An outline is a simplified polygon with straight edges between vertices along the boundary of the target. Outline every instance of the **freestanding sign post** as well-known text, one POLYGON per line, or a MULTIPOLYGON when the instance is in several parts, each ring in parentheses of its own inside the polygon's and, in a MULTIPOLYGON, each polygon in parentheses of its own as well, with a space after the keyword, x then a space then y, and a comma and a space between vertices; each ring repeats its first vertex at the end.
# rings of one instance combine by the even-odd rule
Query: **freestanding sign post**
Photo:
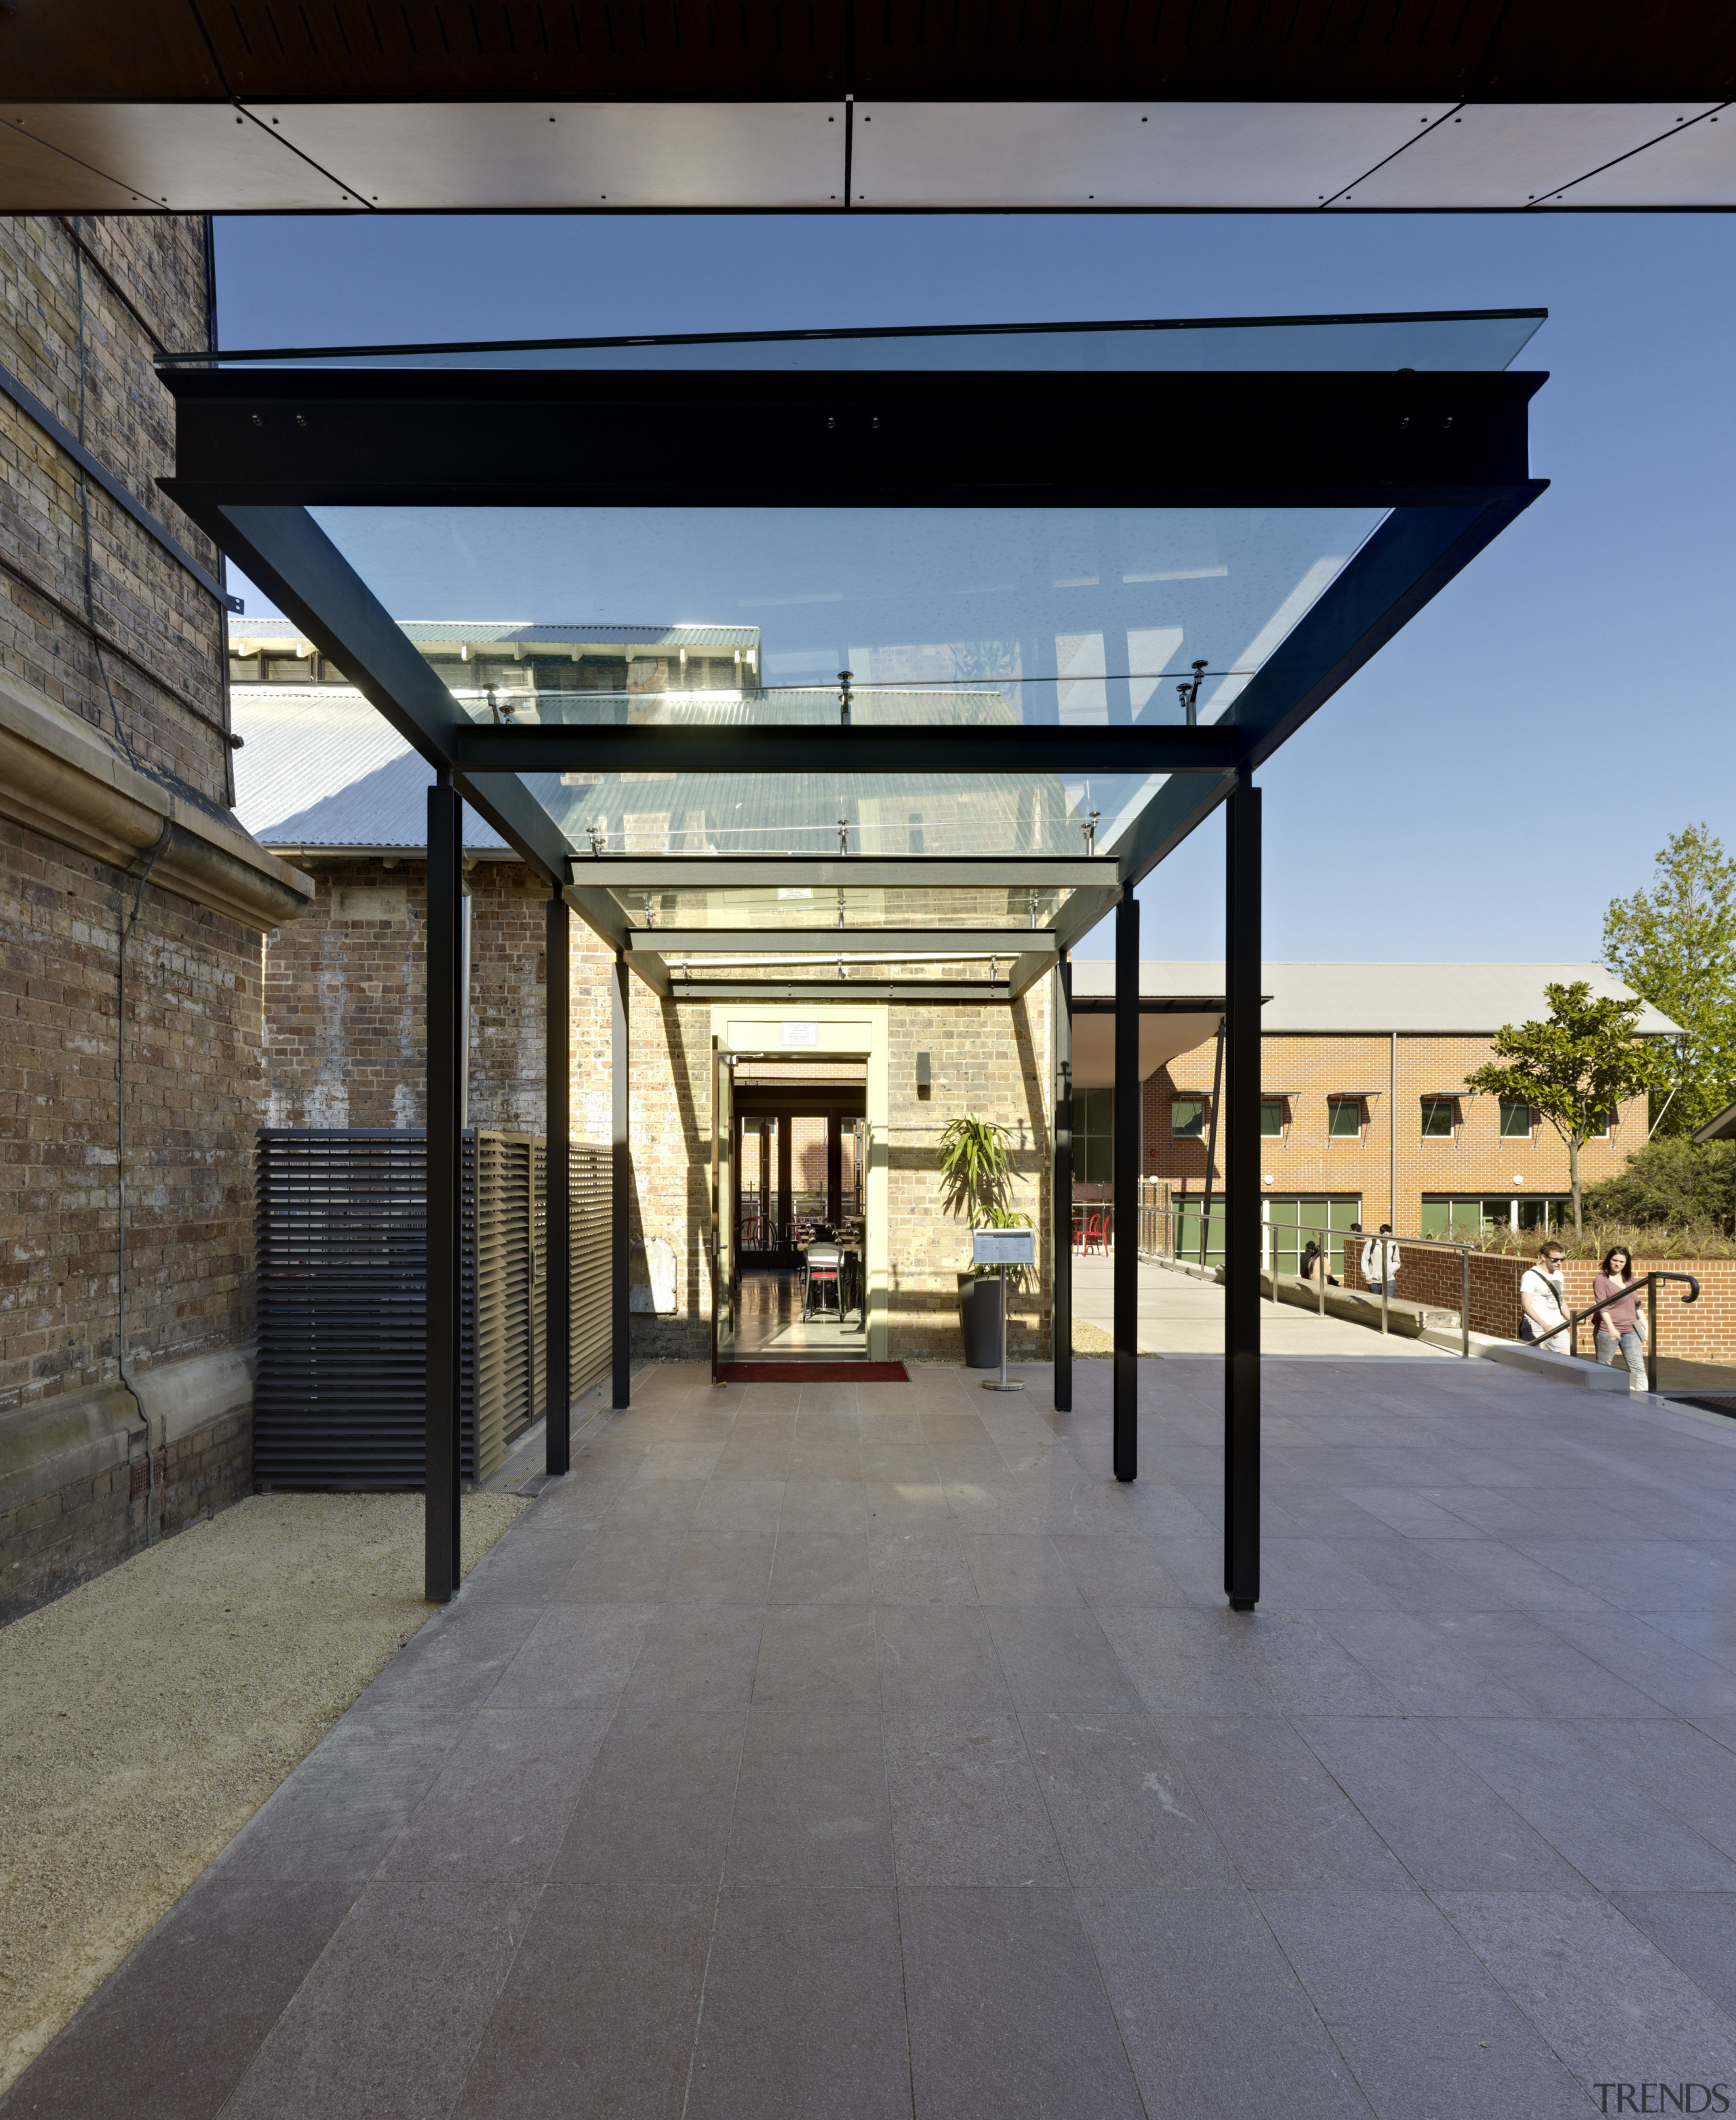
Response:
POLYGON ((983 1379, 982 1388, 1001 1392, 1017 1392, 1024 1389, 1022 1381, 1008 1379, 1006 1373, 1006 1323, 1005 1269, 1008 1265, 1036 1265, 1036 1234, 1031 1228, 972 1230, 973 1266, 994 1265, 999 1268, 1000 1284, 1000 1369, 999 1379, 983 1379))

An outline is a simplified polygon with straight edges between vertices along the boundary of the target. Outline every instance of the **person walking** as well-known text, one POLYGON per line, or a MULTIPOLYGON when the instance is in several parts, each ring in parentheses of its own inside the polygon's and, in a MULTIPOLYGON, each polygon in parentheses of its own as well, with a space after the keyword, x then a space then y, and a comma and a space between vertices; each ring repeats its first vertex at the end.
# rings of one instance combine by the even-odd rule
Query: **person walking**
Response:
POLYGON ((1519 1288, 1522 1310, 1520 1334, 1521 1341, 1540 1344, 1549 1351, 1571 1355, 1570 1337, 1565 1330, 1564 1277, 1562 1270, 1566 1252, 1559 1243, 1550 1239, 1540 1247, 1536 1263, 1524 1274, 1519 1288))
POLYGON ((1626 1247, 1615 1244, 1606 1252, 1593 1285, 1593 1299, 1598 1303, 1611 1296, 1619 1297, 1597 1313, 1594 1329, 1595 1358, 1599 1364, 1616 1368, 1624 1360, 1628 1370, 1631 1389, 1645 1390, 1647 1383, 1645 1356, 1648 1325, 1634 1277, 1632 1255, 1626 1247))
POLYGON ((1364 1242, 1360 1262, 1362 1276, 1370 1293, 1395 1296, 1400 1263, 1399 1247, 1391 1239, 1390 1222, 1380 1225, 1380 1234, 1364 1242))

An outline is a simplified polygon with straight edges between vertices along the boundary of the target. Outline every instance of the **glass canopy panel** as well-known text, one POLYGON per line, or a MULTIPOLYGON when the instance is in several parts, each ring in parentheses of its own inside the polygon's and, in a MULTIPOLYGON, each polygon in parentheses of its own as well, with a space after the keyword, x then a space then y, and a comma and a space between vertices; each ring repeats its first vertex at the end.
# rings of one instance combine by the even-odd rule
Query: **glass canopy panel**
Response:
POLYGON ((166 356, 160 365, 229 368, 255 364, 327 368, 708 371, 724 370, 826 372, 1370 371, 1498 371, 1508 367, 1546 318, 1542 309, 1292 318, 1193 319, 573 340, 465 342, 448 345, 185 352, 166 356))

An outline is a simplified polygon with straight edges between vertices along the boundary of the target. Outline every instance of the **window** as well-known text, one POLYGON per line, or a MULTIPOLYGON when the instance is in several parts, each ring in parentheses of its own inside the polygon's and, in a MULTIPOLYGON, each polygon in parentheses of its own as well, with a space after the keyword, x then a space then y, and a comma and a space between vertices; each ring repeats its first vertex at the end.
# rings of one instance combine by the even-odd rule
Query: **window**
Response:
POLYGON ((1328 1132, 1330 1138, 1359 1138, 1363 1125, 1363 1102, 1360 1098, 1335 1097, 1328 1100, 1328 1132))
POLYGON ((1172 1100, 1172 1137, 1177 1139, 1199 1139, 1204 1137, 1205 1131, 1205 1101, 1199 1099, 1177 1099, 1172 1100))
POLYGON ((1608 1139, 1610 1132, 1612 1114, 1607 1112, 1592 1116, 1589 1121, 1586 1137, 1588 1140, 1608 1139))
POLYGON ((1423 1100, 1421 1109, 1421 1136, 1424 1139, 1451 1138, 1454 1132, 1456 1118, 1455 1100, 1436 1098, 1423 1100))
POLYGON ((1106 1185, 1112 1182, 1114 1090, 1110 1086, 1075 1090, 1073 1100, 1074 1136, 1073 1145, 1074 1176, 1076 1182, 1106 1185))
POLYGON ((1502 1137, 1529 1137, 1533 1131, 1533 1110, 1528 1102, 1519 1102, 1503 1098, 1500 1101, 1500 1133, 1502 1137))
POLYGON ((1281 1137, 1284 1132, 1286 1100, 1263 1100, 1260 1105, 1260 1134, 1266 1137, 1281 1137))

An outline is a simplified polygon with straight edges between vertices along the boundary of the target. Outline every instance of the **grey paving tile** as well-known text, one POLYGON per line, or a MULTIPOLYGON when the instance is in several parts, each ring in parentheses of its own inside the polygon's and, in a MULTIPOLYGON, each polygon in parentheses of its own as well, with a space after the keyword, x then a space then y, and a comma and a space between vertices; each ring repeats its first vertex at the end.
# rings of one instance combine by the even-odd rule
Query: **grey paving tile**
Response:
POLYGON ((861 2120, 910 2120, 910 2067, 897 1919, 890 1892, 745 1886, 725 1890, 718 1905, 687 2111, 688 2120, 809 2120, 834 2114, 861 2120))
POLYGON ((1140 1708, 1140 1698, 1099 1625, 1099 1616, 1083 1607, 1031 1605, 996 1607, 987 1612, 988 1626, 1016 1704, 1023 1709, 1126 1711, 1140 1708))
POLYGON ((713 1892, 691 1887, 555 1884, 544 1891, 453 2108, 452 2120, 578 2120, 580 2115, 619 2120, 678 2120, 683 2108, 714 1906, 713 1892))
POLYGON ((1236 1639, 1241 1619, 1220 1605, 1216 1610, 1104 1610, 1098 1616, 1104 1633, 1145 1705, 1154 1712, 1217 1711, 1249 1714, 1274 1712, 1270 1702, 1237 1652, 1236 1639))
POLYGON ((691 1521, 708 1481, 703 1479, 675 1480, 665 1479, 650 1480, 638 1475, 620 1491, 601 1521, 610 1528, 644 1527, 685 1528, 691 1521))
POLYGON ((217 2113, 348 1912, 361 1887, 356 1884, 224 1882, 207 1878, 179 1901, 0 2100, 0 2109, 41 2120, 204 2120, 217 2113))
POLYGON ((774 1532, 777 1527, 787 1483, 780 1478, 732 1480, 710 1478, 694 1509, 690 1522, 693 1531, 755 1532, 774 1532))
POLYGON ((472 1882, 538 1881, 548 1874, 610 1719, 606 1710, 483 1709, 471 1722, 392 1848, 383 1874, 398 1881, 462 1880, 472 1882))
POLYGON ((1159 1729, 1244 1882, 1255 1890, 1326 1885, 1399 1888, 1407 1880, 1396 1859, 1288 1723, 1273 1716, 1192 1716, 1161 1718, 1159 1729))
POLYGON ((903 1532, 937 1533, 953 1527, 952 1513, 943 1487, 936 1478, 929 1482, 865 1479, 862 1484, 868 1532, 882 1538, 903 1532))
POLYGON ((1525 1715, 1531 1712, 1527 1702, 1476 1661, 1437 1624, 1417 1614, 1395 1611, 1390 1613, 1334 1613, 1323 1616, 1321 1624, 1413 1715, 1525 1715))
POLYGON ((768 1595, 776 1545, 775 1532, 698 1528, 686 1533, 675 1557, 665 1589, 665 1598, 671 1603, 701 1602, 750 1603, 763 1602, 768 1595))
POLYGON ((1736 1865, 1582 1744, 1568 1727, 1539 1720, 1441 1719, 1434 1726, 1447 1743, 1598 1889, 1605 1892, 1623 1889, 1736 1889, 1736 1865))
POLYGON ((1125 1606, 1130 1608, 1185 1607, 1186 1594, 1144 1541, 1102 1534, 1051 1533, 1049 1541, 1086 1604, 1098 1607, 1125 1606))
POLYGON ((293 2113, 318 2113, 323 2120, 417 2120, 448 2109, 490 2015, 536 1903, 536 1890, 523 1885, 376 1882, 367 1889, 285 2011, 224 2110, 240 2120, 277 2120, 293 2113))
POLYGON ((865 1434, 861 1451, 861 1475, 865 1482, 878 1486, 897 1485, 939 1486, 940 1477, 931 1450, 919 1432, 907 1440, 881 1440, 865 1434))
POLYGON ((1342 1490, 1345 1499, 1365 1513, 1404 1536, 1433 1539, 1484 1537, 1488 1527, 1452 1510, 1451 1507, 1407 1488, 1346 1488, 1342 1490))
POLYGON ((1068 1874, 1019 1723, 1012 1714, 929 1713, 888 1716, 884 1738, 896 1862, 899 1885, 1065 1885, 1068 1874))
POLYGON ((1039 1713, 1020 1716, 1038 1779, 1070 1876, 1076 1887, 1102 1888, 1234 1886, 1236 1873, 1152 1718, 1144 1713, 1039 1713))
POLYGON ((1479 1895, 1436 1895, 1441 1909, 1582 2085, 1661 2080, 1729 2083, 1736 2078, 1736 2023, 1609 1903, 1593 1897, 1535 1894, 1479 1895))
POLYGON ((1676 1893, 1622 1893, 1612 1895, 1612 1904, 1726 2015, 1736 2019, 1736 1894, 1692 1892, 1676 1893))
POLYGON ((893 1881, 892 1839, 880 1722, 877 1714, 783 1713, 756 1709, 750 1719, 730 1839, 726 1872, 730 1885, 790 1885, 815 1887, 890 1887, 893 1881))
POLYGON ((755 1708, 819 1710, 878 1709, 881 1699, 874 1616, 867 1606, 773 1605, 767 1609, 752 1697, 755 1708))
POLYGON ((870 1537, 871 1595, 875 1603, 904 1605, 977 1605, 977 1592, 960 1540, 954 1532, 944 1529, 937 1533, 915 1532, 870 1537))
POLYGON ((1706 1611, 1728 1614, 1736 1604, 1736 1549, 1710 1541, 1691 1542, 1679 1537, 1644 1540, 1556 1540, 1525 1537, 1514 1541, 1525 1555, 1557 1576, 1595 1592, 1599 1603, 1643 1612, 1706 1611))
MULTIPOLYGON (((1668 1713, 1655 1699, 1618 1677, 1599 1662, 1575 1648, 1560 1632, 1527 1613, 1505 1611, 1444 1617, 1438 1624, 1443 1637, 1496 1676, 1527 1702, 1532 1712, 1554 1717, 1581 1715, 1656 1718, 1668 1713)), ((1567 1614, 1567 1618, 1603 1616, 1567 1614)))
POLYGON ((1283 1711, 1396 1717, 1403 1712, 1400 1701, 1335 1639, 1323 1622, 1310 1616, 1261 1612, 1252 1618, 1230 1615, 1228 1636, 1237 1656, 1256 1681, 1269 1704, 1283 1711))
POLYGON ((1571 1720, 1566 1726, 1589 1750, 1727 1855, 1736 1855, 1736 1753, 1713 1737, 1681 1721, 1641 1722, 1601 1718, 1571 1720))
POLYGON ((1736 1713, 1736 1670, 1729 1670, 1664 1631, 1651 1617, 1614 1611, 1593 1614, 1552 1612, 1540 1616, 1550 1630, 1620 1678, 1675 1714, 1695 1716, 1736 1713))
POLYGON ((1051 1498, 1045 1483, 1003 1470, 976 1477, 949 1477, 942 1471, 943 1490, 950 1513, 963 1532, 1035 1532, 1046 1527, 1051 1498))
POLYGON ((617 1530, 600 1527, 587 1533, 568 1574, 552 1594, 550 1602, 656 1602, 661 1598, 671 1566, 685 1536, 681 1531, 617 1530))
POLYGON ((1084 1602, 1071 1575, 1046 1534, 1037 1532, 966 1533, 962 1541, 980 1602, 986 1606, 1038 1605, 1079 1606, 1084 1602))
POLYGON ((726 1445, 721 1435, 683 1437, 654 1441, 647 1450, 638 1472, 641 1478, 687 1481, 714 1478, 716 1467, 726 1445))
POLYGON ((1448 1613, 1506 1608, 1515 1602, 1506 1589, 1448 1564, 1464 1554, 1482 1550, 1470 1542, 1370 1538, 1339 1541, 1335 1550, 1340 1560, 1382 1590, 1394 1608, 1437 1618, 1448 1613))
POLYGON ((453 1711, 480 1706, 541 1616, 540 1607, 486 1602, 470 1606, 461 1601, 435 1613, 363 1693, 357 1705, 364 1709, 391 1704, 453 1711))
POLYGON ((1670 1611, 1648 1612, 1646 1618, 1651 1625, 1704 1657, 1736 1672, 1736 1613, 1670 1611))
POLYGON ((1364 2093, 1385 2120, 1432 2120, 1442 2112, 1497 2112, 1532 2120, 1551 2120, 1581 2108, 1581 2094, 1570 2074, 1437 1908, 1418 1890, 1399 1891, 1279 1891, 1259 1894, 1260 1908, 1364 2093))
POLYGON ((531 1530, 538 1513, 534 1509, 510 1528, 479 1563, 463 1584, 463 1601, 468 1606, 490 1602, 522 1606, 541 1606, 557 1595, 574 1566, 588 1533, 584 1528, 550 1524, 531 1530))
POLYGON ((1011 1706, 1010 1697, 986 1615, 980 1608, 933 1604, 920 1606, 879 1606, 875 1609, 882 1704, 889 1710, 924 1708, 1002 1709, 1011 1706))
POLYGON ((1381 1718, 1344 1716, 1293 1718, 1300 1735, 1418 1883, 1442 1889, 1572 1890, 1585 1889, 1578 1873, 1419 1718, 1381 1718))
POLYGON ((617 1713, 581 1791, 551 1870, 554 1882, 653 1885, 714 1885, 721 1876, 747 1719, 745 1712, 625 1710, 617 1713))
POLYGON ((797 1527, 811 1531, 863 1534, 868 1527, 864 1483, 856 1477, 792 1477, 787 1483, 782 1523, 787 1527, 797 1527))
POLYGON ((1474 1542, 1432 1541, 1442 1564, 1463 1575, 1481 1598, 1481 1610, 1607 1611, 1610 1602, 1557 1568, 1548 1559, 1519 1550, 1511 1544, 1492 1541, 1474 1542))
POLYGON ((1218 1611, 1223 1607, 1223 1545, 1221 1532, 1214 1531, 1206 1537, 1186 1538, 1153 1538, 1145 1541, 1146 1547, 1181 1590, 1188 1606, 1218 1611))
POLYGON ((911 2064, 918 2120, 1038 2120, 1038 2116, 1089 2113, 1096 2120, 1136 2120, 1142 2110, 1127 2058, 1071 1894, 1061 1890, 905 1890, 899 1896, 909 2008, 911 2064))
POLYGON ((650 1604, 571 1603, 548 1606, 490 1695, 490 1704, 498 1708, 577 1709, 614 1706, 633 1671, 657 1607, 650 1604))
POLYGON ((1046 1481, 1036 1492, 1035 1522, 1042 1527, 1053 1533, 1072 1534, 1123 1532, 1131 1534, 1160 1535, 1163 1520, 1142 1500, 1135 1484, 1124 1484, 1113 1478, 1107 1452, 1101 1459, 1089 1462, 1082 1469, 1082 1475, 1068 1487, 1046 1481))
POLYGON ((774 1603, 805 1603, 868 1604, 870 1593, 870 1557, 867 1535, 792 1528, 787 1523, 779 1532, 772 1574, 769 1601, 774 1603))
MULTIPOLYGON (((1395 1602, 1390 1593, 1344 1556, 1339 1546, 1321 1539, 1279 1539, 1268 1537, 1262 1539, 1260 1607, 1269 1612, 1303 1611, 1322 1614, 1340 1611, 1381 1611, 1392 1609, 1395 1602)), ((1372 1541, 1355 1541, 1358 1552, 1372 1541)))
POLYGON ((1282 2114, 1293 2120, 1369 2120, 1371 2109, 1250 1895, 1241 1891, 1147 1890, 1080 1893, 1078 1900, 1149 2115, 1209 2115, 1214 2120, 1256 2114, 1282 2114))
POLYGON ((636 1708, 745 1709, 750 1704, 765 1608, 743 1605, 664 1606, 646 1635, 644 1648, 622 1699, 636 1708))
POLYGON ((861 1435, 852 1416, 836 1416, 849 1425, 848 1437, 831 1435, 812 1439, 799 1434, 789 1462, 788 1475, 792 1480, 858 1481, 864 1475, 861 1435))

